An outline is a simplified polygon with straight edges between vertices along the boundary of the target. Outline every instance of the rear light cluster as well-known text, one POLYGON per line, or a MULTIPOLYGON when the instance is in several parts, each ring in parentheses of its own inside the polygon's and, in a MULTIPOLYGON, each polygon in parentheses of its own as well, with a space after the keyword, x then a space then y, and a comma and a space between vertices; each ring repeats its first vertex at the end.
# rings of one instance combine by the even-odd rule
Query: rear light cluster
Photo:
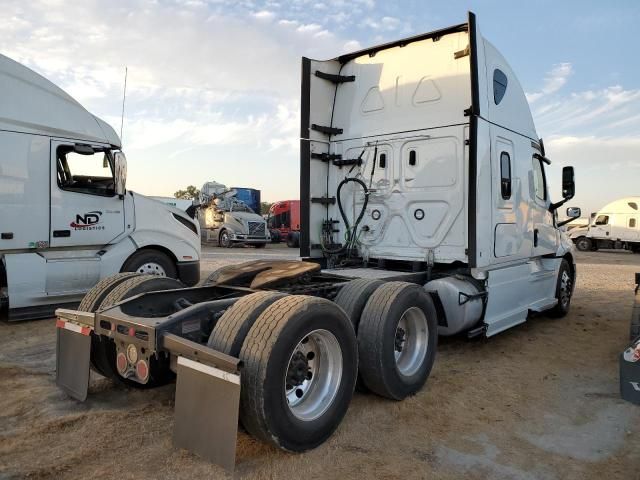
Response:
POLYGON ((116 364, 118 371, 123 377, 127 378, 131 367, 133 367, 134 374, 138 381, 145 383, 148 379, 149 375, 149 363, 144 359, 138 359, 138 352, 136 346, 133 344, 129 344, 126 349, 126 352, 119 352, 116 359, 116 364))

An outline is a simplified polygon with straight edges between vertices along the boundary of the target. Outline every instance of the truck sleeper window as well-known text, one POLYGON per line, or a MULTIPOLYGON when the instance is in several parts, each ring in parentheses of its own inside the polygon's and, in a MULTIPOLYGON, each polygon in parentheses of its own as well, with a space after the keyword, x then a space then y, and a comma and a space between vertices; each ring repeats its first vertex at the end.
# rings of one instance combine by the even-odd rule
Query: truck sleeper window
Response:
POLYGON ((91 154, 80 154, 75 152, 72 146, 62 146, 57 148, 57 182, 59 187, 64 190, 87 194, 106 196, 115 196, 115 187, 112 156, 105 150, 96 150, 91 154))

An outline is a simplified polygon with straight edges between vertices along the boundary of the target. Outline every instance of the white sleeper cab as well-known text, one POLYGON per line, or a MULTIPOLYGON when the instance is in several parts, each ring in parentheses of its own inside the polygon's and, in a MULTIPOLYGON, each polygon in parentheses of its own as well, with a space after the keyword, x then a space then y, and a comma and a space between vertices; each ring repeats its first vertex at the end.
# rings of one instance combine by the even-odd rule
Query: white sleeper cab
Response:
POLYGON ((55 306, 77 304, 85 293, 102 278, 123 271, 151 273, 178 279, 189 286, 199 280, 200 243, 198 223, 184 212, 125 189, 126 161, 118 136, 110 126, 90 113, 57 86, 19 63, 0 55, 0 267, 0 305, 2 314, 12 320, 52 316, 55 306))
MULTIPOLYGON (((350 264, 343 259, 360 258, 369 266, 388 269, 429 269, 432 278, 424 288, 438 294, 445 314, 439 331, 450 335, 473 327, 489 336, 526 320, 529 311, 565 310, 571 292, 576 279, 572 243, 559 229, 556 212, 564 200, 553 204, 548 191, 544 165, 548 164, 542 140, 538 138, 525 94, 513 70, 495 47, 481 36, 471 13, 469 23, 344 55, 329 61, 302 60, 301 190, 302 256, 325 260, 328 267, 350 264), (566 290, 559 298, 558 286, 566 290)), ((563 189, 566 199, 573 197, 573 169, 568 166, 563 173, 563 189)), ((571 218, 580 212, 572 208, 571 218)))
MULTIPOLYGON (((125 299, 127 287, 134 293, 152 279, 141 277, 129 286, 96 285, 84 298, 82 311, 58 310, 58 385, 77 400, 86 399, 90 365, 110 378, 134 386, 157 386, 177 376, 173 443, 233 470, 238 418, 250 434, 287 451, 300 452, 319 446, 333 433, 346 413, 355 387, 397 402, 423 389, 435 360, 439 335, 491 336, 526 320, 530 312, 548 311, 559 318, 568 312, 576 278, 573 244, 561 230, 556 210, 575 194, 573 167, 563 168, 563 200, 551 202, 544 167, 550 162, 537 135, 523 90, 505 59, 479 33, 473 13, 465 23, 323 61, 302 59, 300 161, 301 261, 254 260, 217 269, 199 287, 151 291, 125 299)), ((569 219, 580 217, 579 209, 567 209, 569 219)))
POLYGON ((575 228, 568 234, 579 250, 584 251, 596 250, 600 248, 619 249, 626 249, 636 253, 640 253, 640 197, 626 197, 607 204, 600 210, 592 216, 587 226, 575 228))

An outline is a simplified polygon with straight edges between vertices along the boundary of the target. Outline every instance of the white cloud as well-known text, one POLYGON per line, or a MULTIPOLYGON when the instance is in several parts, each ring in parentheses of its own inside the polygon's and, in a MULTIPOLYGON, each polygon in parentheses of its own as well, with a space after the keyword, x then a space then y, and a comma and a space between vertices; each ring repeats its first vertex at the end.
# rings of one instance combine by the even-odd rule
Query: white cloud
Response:
POLYGON ((275 13, 267 10, 262 10, 252 14, 253 17, 260 20, 269 21, 273 20, 275 17, 275 13))
POLYGON ((566 83, 569 77, 573 72, 573 68, 571 63, 559 63, 561 64, 554 65, 552 69, 545 78, 543 87, 540 91, 533 93, 527 93, 526 95, 529 102, 532 103, 543 97, 554 93, 561 89, 566 83))

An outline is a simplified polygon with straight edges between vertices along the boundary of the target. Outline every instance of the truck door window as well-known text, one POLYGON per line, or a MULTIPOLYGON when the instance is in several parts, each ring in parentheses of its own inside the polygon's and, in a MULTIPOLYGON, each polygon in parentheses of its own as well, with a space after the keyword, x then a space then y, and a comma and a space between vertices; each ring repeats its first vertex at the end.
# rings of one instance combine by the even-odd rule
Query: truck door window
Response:
POLYGON ((535 196, 539 199, 545 201, 546 199, 546 179, 544 171, 544 168, 540 159, 533 157, 532 161, 533 169, 533 179, 535 196))
POLYGON ((57 168, 57 184, 63 190, 102 196, 115 196, 115 187, 113 167, 113 160, 110 153, 105 150, 96 150, 91 154, 80 154, 75 152, 72 146, 60 146, 57 150, 56 164, 57 168))
POLYGON ((379 164, 379 168, 386 168, 386 154, 382 153, 381 155, 380 153, 379 164))
POLYGON ((608 224, 609 216, 607 215, 600 215, 596 218, 595 225, 606 225, 608 224))
POLYGON ((636 219, 634 218, 630 218, 629 221, 629 228, 635 228, 636 226, 636 219))
POLYGON ((503 199, 509 199, 511 196, 511 172, 510 157, 507 152, 502 152, 500 158, 501 184, 501 195, 503 199))

